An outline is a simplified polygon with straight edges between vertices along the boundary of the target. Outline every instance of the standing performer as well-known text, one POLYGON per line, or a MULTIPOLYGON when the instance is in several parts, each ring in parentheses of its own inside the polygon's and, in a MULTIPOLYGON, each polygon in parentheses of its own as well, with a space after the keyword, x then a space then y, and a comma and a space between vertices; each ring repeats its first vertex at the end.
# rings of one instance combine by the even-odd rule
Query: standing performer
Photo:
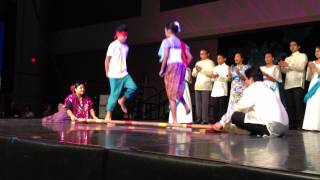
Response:
POLYGON ((98 119, 95 114, 95 112, 93 108, 93 102, 85 93, 85 87, 84 83, 76 83, 74 86, 74 92, 68 96, 65 100, 65 107, 67 111, 67 114, 73 122, 74 121, 80 119, 86 119, 91 118, 98 119))
POLYGON ((209 51, 203 48, 200 52, 200 60, 196 63, 195 67, 192 72, 192 77, 196 77, 195 88, 196 113, 197 118, 196 123, 200 123, 205 124, 209 122, 209 117, 208 111, 209 107, 210 93, 212 89, 212 80, 211 82, 212 75, 212 71, 214 67, 214 63, 213 61, 209 59, 209 51))
POLYGON ((220 120, 222 116, 226 113, 227 109, 228 101, 228 81, 232 80, 230 75, 229 77, 229 66, 225 64, 226 60, 226 58, 223 54, 218 54, 217 56, 217 60, 218 64, 213 70, 212 78, 214 79, 214 82, 211 95, 213 97, 214 107, 213 120, 212 124, 220 120))
POLYGON ((266 65, 260 67, 262 72, 264 76, 264 81, 268 87, 272 89, 280 99, 279 87, 279 83, 282 83, 282 78, 279 65, 273 65, 274 58, 273 54, 271 52, 267 52, 266 54, 265 52, 265 61, 266 65))
POLYGON ((290 123, 289 124, 291 129, 301 129, 304 115, 304 109, 305 109, 303 101, 304 94, 305 72, 306 65, 308 61, 307 55, 299 52, 300 44, 296 41, 290 41, 290 49, 292 53, 291 56, 287 57, 284 61, 280 61, 279 64, 282 72, 286 74, 286 77, 284 87, 286 95, 287 106, 288 110, 290 123))
MULTIPOLYGON (((192 108, 190 108, 190 113, 188 114, 187 115, 183 106, 183 104, 178 102, 177 109, 177 122, 180 123, 192 123, 193 121, 192 108)), ((191 69, 189 68, 188 67, 186 71, 185 82, 185 89, 183 95, 184 98, 186 102, 189 107, 192 107, 191 96, 190 97, 189 87, 189 83, 190 85, 192 81, 191 76, 191 69)), ((169 123, 171 123, 173 122, 172 113, 170 110, 169 117, 169 123)))
POLYGON ((186 113, 189 114, 191 111, 184 98, 183 95, 185 88, 185 80, 186 68, 192 60, 192 56, 186 44, 175 35, 181 31, 180 24, 176 21, 166 24, 165 31, 166 39, 163 40, 161 46, 163 47, 164 51, 161 68, 159 74, 160 77, 164 77, 165 86, 167 95, 169 100, 170 108, 172 115, 173 123, 177 125, 177 115, 176 113, 177 101, 182 103, 184 105, 186 113))
POLYGON ((112 112, 117 104, 117 101, 124 113, 128 112, 125 104, 126 100, 131 98, 136 90, 138 88, 129 74, 128 74, 126 62, 129 49, 128 45, 126 43, 128 35, 127 29, 125 25, 121 25, 116 28, 115 36, 115 40, 109 45, 106 56, 105 63, 105 68, 106 76, 109 80, 110 86, 110 93, 107 104, 106 108, 107 112, 106 115, 105 120, 112 120, 112 112), (124 94, 121 98, 120 95, 123 93, 124 94))
POLYGON ((245 81, 246 77, 244 73, 249 67, 249 66, 244 64, 244 57, 242 53, 238 52, 237 52, 234 57, 234 60, 236 65, 234 66, 233 64, 229 69, 229 75, 232 79, 231 86, 229 102, 227 110, 227 112, 233 112, 234 110, 233 106, 238 102, 242 95, 242 93, 245 87, 245 81))
POLYGON ((315 50, 315 56, 318 59, 312 62, 309 62, 307 72, 307 80, 311 81, 309 86, 309 90, 304 99, 307 104, 306 106, 306 110, 304 118, 303 127, 303 129, 308 130, 315 130, 320 131, 320 88, 319 90, 320 84, 320 46, 317 46, 315 50))

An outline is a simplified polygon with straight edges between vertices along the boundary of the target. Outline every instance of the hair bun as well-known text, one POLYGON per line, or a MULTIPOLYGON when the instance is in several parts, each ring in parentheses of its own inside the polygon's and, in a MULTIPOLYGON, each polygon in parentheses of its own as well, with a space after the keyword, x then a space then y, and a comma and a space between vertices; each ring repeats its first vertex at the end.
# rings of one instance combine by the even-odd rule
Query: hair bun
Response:
POLYGON ((177 28, 178 33, 182 31, 181 30, 180 23, 178 21, 174 21, 174 25, 178 27, 177 28))

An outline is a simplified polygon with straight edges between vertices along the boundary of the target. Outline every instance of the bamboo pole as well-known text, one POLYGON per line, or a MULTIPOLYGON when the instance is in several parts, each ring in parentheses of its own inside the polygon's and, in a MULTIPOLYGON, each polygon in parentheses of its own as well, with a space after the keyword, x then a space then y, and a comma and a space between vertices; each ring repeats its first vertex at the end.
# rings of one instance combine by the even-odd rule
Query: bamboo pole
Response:
POLYGON ((99 124, 110 124, 121 125, 140 126, 159 127, 168 127, 185 128, 200 129, 213 130, 213 125, 209 125, 193 124, 174 124, 163 122, 154 122, 136 121, 118 120, 107 120, 109 121, 102 119, 78 119, 77 122, 81 123, 85 123, 94 124, 92 123, 99 124))

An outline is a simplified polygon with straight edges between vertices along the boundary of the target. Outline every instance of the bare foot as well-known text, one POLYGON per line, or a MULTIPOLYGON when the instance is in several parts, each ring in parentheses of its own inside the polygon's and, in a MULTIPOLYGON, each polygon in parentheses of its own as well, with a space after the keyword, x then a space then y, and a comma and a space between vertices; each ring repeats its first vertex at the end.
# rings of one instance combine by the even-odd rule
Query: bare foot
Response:
POLYGON ((112 119, 112 112, 110 111, 109 110, 106 114, 105 121, 111 121, 112 119))
POLYGON ((107 118, 106 116, 105 120, 108 128, 109 127, 114 127, 115 125, 116 124, 112 123, 112 119, 111 118, 107 118))
POLYGON ((173 127, 175 127, 179 125, 180 124, 176 122, 178 121, 173 121, 172 123, 173 127))
POLYGON ((118 100, 118 104, 119 104, 123 112, 126 114, 128 113, 127 109, 125 105, 125 98, 123 97, 118 100))

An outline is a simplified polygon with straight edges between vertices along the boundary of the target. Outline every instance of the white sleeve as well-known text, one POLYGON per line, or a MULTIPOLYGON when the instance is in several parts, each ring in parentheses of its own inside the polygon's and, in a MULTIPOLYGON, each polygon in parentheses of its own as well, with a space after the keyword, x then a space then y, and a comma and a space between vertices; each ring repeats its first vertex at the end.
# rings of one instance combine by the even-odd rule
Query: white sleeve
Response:
POLYGON ((278 66, 276 66, 274 73, 274 78, 275 78, 277 82, 282 83, 282 76, 280 71, 280 67, 278 66))
MULTIPOLYGON (((289 71, 289 67, 282 67, 282 65, 280 68, 281 72, 285 74, 286 73, 289 71)), ((286 63, 287 61, 288 65, 289 66, 289 58, 288 56, 285 60, 286 63)))
POLYGON ((226 113, 221 117, 221 118, 219 122, 222 126, 224 126, 229 123, 231 122, 231 118, 234 112, 235 111, 231 111, 226 113))
POLYGON ((191 84, 192 82, 191 73, 191 69, 189 68, 186 69, 185 81, 191 84))
POLYGON ((171 48, 170 43, 168 39, 164 39, 162 42, 163 46, 164 49, 171 48))
POLYGON ((193 77, 197 77, 198 73, 196 69, 196 67, 198 63, 196 63, 195 66, 192 71, 192 75, 193 77))
POLYGON ((220 75, 219 76, 217 80, 223 82, 228 81, 228 69, 226 70, 222 69, 224 70, 222 70, 219 72, 216 73, 220 75))
POLYGON ((304 54, 302 55, 301 56, 301 60, 297 61, 295 61, 287 66, 290 68, 288 69, 300 72, 304 72, 305 70, 306 65, 308 61, 308 59, 306 55, 304 54))
POLYGON ((311 69, 308 67, 307 70, 306 75, 306 79, 307 81, 311 81, 313 77, 313 73, 311 69))
POLYGON ((238 102, 239 103, 235 104, 235 111, 246 112, 251 108, 253 107, 255 103, 255 99, 256 97, 254 93, 251 93, 252 89, 245 89, 242 96, 238 102))
POLYGON ((108 56, 112 57, 114 54, 114 46, 111 44, 110 44, 107 51, 106 56, 108 56))
POLYGON ((159 49, 158 54, 158 55, 162 60, 164 53, 164 41, 162 41, 162 42, 159 49))

